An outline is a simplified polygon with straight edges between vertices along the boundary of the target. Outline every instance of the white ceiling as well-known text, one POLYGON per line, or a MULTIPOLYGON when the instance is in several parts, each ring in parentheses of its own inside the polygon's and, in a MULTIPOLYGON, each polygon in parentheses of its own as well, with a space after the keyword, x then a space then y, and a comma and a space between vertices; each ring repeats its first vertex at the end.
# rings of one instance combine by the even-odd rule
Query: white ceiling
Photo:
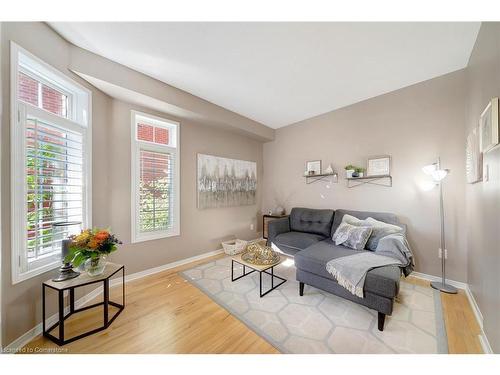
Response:
POLYGON ((466 66, 481 23, 112 23, 55 23, 49 24, 66 39, 76 45, 91 51, 273 128, 277 128, 450 72, 460 69, 466 66))

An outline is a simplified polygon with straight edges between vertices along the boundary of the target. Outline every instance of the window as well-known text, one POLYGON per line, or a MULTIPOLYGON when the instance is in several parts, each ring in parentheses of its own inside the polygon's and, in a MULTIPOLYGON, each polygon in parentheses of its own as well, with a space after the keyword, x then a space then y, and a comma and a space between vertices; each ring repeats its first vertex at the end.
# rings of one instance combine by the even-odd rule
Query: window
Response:
POLYGON ((38 107, 55 114, 67 118, 68 116, 68 101, 70 97, 69 95, 60 91, 41 82, 40 79, 33 78, 27 73, 20 70, 18 76, 18 99, 34 106, 38 107))
POLYGON ((137 112, 132 110, 132 242, 137 242, 179 235, 180 220, 179 193, 179 140, 178 123, 137 112))
POLYGON ((82 227, 90 226, 90 175, 90 125, 89 120, 90 92, 61 74, 12 42, 11 50, 12 114, 11 122, 12 206, 12 282, 16 283, 59 266, 61 254, 60 241, 79 226, 55 228, 54 223, 73 221, 81 222, 82 227))

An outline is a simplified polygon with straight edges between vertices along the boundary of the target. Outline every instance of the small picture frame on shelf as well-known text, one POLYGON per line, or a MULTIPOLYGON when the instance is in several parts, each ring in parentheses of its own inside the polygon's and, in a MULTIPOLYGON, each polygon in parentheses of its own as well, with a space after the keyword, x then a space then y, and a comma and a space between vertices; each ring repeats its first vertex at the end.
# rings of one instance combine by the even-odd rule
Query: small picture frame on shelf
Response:
POLYGON ((391 171, 391 157, 387 155, 369 158, 367 164, 367 176, 379 176, 390 175, 391 171))
POLYGON ((307 161, 306 164, 306 175, 309 176, 320 175, 321 173, 321 160, 317 160, 313 161, 307 161))

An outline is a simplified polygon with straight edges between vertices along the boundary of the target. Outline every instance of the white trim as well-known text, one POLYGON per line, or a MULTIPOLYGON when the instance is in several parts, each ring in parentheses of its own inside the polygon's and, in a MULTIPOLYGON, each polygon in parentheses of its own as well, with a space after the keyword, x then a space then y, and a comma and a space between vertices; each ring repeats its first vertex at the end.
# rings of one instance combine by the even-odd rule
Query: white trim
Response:
MULTIPOLYGON (((62 90, 67 93, 72 97, 71 103, 71 108, 68 108, 68 119, 73 121, 83 126, 90 126, 90 113, 91 91, 71 78, 65 73, 60 71, 12 41, 10 41, 11 47, 11 73, 12 71, 12 62, 15 58, 16 77, 14 81, 11 79, 11 94, 14 87, 17 91, 17 79, 18 65, 22 65, 24 70, 32 71, 32 73, 42 78, 45 81, 42 83, 53 81, 60 91, 62 90), (19 60, 19 56, 23 57, 23 55, 30 60, 33 65, 28 68, 25 62, 19 60), (78 113, 77 108, 82 107, 82 113, 78 113)), ((17 99, 17 96, 11 97, 11 99, 17 99)))
POLYGON ((484 331, 478 336, 480 343, 481 347, 482 347, 484 354, 495 354, 492 349, 486 336, 484 332, 484 331))
POLYGON ((131 139, 131 234, 131 243, 135 243, 164 238, 172 237, 180 235, 181 218, 180 211, 180 196, 181 192, 180 187, 180 166, 181 162, 180 143, 180 123, 175 121, 141 112, 135 110, 131 110, 131 129, 130 133, 131 139), (139 179, 138 180, 140 163, 139 158, 141 149, 145 149, 160 152, 171 152, 174 156, 174 181, 173 194, 174 198, 173 207, 173 228, 163 231, 157 231, 149 233, 139 233, 138 228, 138 206, 137 199, 139 179), (175 138, 175 145, 164 145, 143 141, 137 139, 137 118, 140 117, 151 120, 152 125, 172 130, 174 130, 175 138))
POLYGON ((92 111, 92 92, 64 74, 38 58, 15 43, 11 41, 10 48, 10 76, 11 80, 10 89, 11 108, 10 121, 11 136, 10 140, 11 150, 11 197, 11 283, 15 284, 55 268, 60 260, 50 262, 32 270, 28 270, 23 251, 26 249, 26 233, 20 234, 19 228, 25 228, 25 208, 26 204, 25 161, 26 154, 24 144, 25 137, 24 130, 24 124, 27 113, 51 123, 82 135, 83 151, 83 163, 82 167, 83 183, 82 187, 84 212, 83 225, 91 227, 92 209, 92 111), (42 78, 53 79, 56 84, 64 86, 71 90, 72 106, 68 113, 71 117, 65 118, 24 102, 18 100, 18 73, 22 62, 27 70, 28 58, 33 64, 33 69, 40 74, 42 78))
MULTIPOLYGON (((125 278, 126 282, 135 280, 161 272, 184 265, 220 254, 224 253, 223 249, 219 249, 214 251, 208 252, 200 255, 177 261, 156 267, 148 269, 128 275, 125 278)), ((119 279, 116 279, 116 281, 110 285, 113 285, 119 283, 119 279)))
POLYGON ((476 319, 480 327, 481 332, 478 336, 479 341, 484 353, 487 354, 494 354, 494 353, 490 345, 487 337, 484 331, 483 320, 483 316, 471 290, 469 284, 465 290, 469 303, 471 306, 476 319))
POLYGON ((469 302, 471 306, 477 321, 482 331, 483 327, 483 316, 469 286, 467 285, 465 292, 467 296, 469 302))
MULTIPOLYGON (((208 252, 188 258, 141 271, 125 276, 125 283, 164 271, 217 255, 224 253, 222 248, 217 250, 208 252)), ((42 321, 40 323, 13 341, 3 349, 5 353, 14 352, 26 345, 36 337, 42 333, 42 321)), ((75 302, 75 308, 83 307, 82 306, 89 301, 99 296, 102 292, 101 288, 96 288, 76 301, 75 302)), ((47 325, 54 324, 58 318, 56 313, 47 319, 47 325)), ((120 279, 116 279, 111 282, 110 286, 114 286, 120 283, 120 279)))
MULTIPOLYGON (((412 272, 410 276, 416 277, 417 278, 426 280, 431 281, 441 281, 442 279, 441 277, 422 273, 418 272, 412 272)), ((456 281, 448 279, 446 279, 446 282, 450 285, 456 287, 456 288, 465 290, 467 288, 467 284, 463 282, 456 281)))

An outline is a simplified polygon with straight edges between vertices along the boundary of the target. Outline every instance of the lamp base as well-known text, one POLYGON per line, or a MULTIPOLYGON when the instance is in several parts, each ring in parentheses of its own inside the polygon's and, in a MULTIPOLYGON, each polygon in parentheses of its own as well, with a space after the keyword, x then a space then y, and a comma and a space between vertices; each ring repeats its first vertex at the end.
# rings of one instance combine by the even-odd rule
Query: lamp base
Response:
POLYGON ((59 273, 56 277, 52 279, 52 281, 57 282, 59 282, 75 278, 79 276, 80 272, 75 272, 70 264, 63 264, 59 269, 59 273))
POLYGON ((430 283, 431 287, 437 290, 441 291, 445 293, 453 294, 457 294, 458 290, 454 287, 448 284, 441 282, 440 282, 435 281, 430 283))

